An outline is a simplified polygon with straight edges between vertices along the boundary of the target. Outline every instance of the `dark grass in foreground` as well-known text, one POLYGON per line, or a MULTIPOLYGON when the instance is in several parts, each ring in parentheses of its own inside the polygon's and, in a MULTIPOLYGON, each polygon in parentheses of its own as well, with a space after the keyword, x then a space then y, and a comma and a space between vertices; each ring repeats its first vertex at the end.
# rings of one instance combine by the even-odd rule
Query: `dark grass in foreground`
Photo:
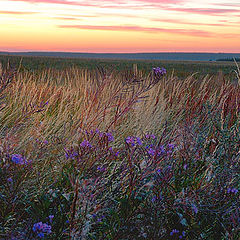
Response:
POLYGON ((206 77, 198 81, 191 75, 181 81, 175 76, 164 76, 164 69, 155 69, 147 73, 136 69, 132 72, 107 71, 101 68, 94 71, 80 70, 76 68, 65 70, 48 70, 41 73, 22 70, 1 69, 0 88, 1 100, 0 121, 0 239, 170 239, 204 239, 208 240, 239 239, 240 222, 239 177, 240 168, 239 164, 240 132, 239 118, 240 104, 240 88, 238 84, 230 82, 222 76, 206 77))

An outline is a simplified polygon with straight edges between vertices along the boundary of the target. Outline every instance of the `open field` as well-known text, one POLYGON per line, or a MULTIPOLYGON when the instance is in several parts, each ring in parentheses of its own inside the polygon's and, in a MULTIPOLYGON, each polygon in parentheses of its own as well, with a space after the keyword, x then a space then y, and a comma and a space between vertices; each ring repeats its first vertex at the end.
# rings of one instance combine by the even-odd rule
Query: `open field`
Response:
POLYGON ((234 62, 221 62, 181 61, 172 61, 150 60, 131 60, 97 59, 87 59, 65 58, 43 57, 30 57, 10 56, 6 56, 0 55, 0 60, 5 66, 9 60, 13 65, 18 66, 22 60, 22 68, 29 71, 38 70, 42 71, 47 68, 52 68, 60 70, 68 68, 73 66, 79 68, 84 69, 95 70, 96 66, 100 66, 120 71, 128 69, 132 69, 133 65, 137 64, 139 70, 147 72, 151 71, 152 68, 158 66, 162 66, 168 69, 168 75, 171 75, 173 71, 175 73, 173 74, 179 78, 185 78, 190 75, 194 73, 196 78, 204 78, 207 74, 211 76, 215 76, 219 73, 221 73, 226 77, 228 77, 232 80, 236 78, 236 76, 233 71, 236 67, 234 62))
POLYGON ((0 56, 3 66, 0 70, 0 220, 0 239, 151 239, 174 240, 178 239, 231 240, 238 240, 240 227, 240 164, 239 160, 240 140, 240 76, 236 65, 229 63, 181 62, 153 61, 87 60, 43 58, 24 58, 20 66, 18 57, 8 57, 15 69, 7 68, 7 57, 0 56), (167 74, 161 69, 151 69, 157 66, 167 68, 167 74))

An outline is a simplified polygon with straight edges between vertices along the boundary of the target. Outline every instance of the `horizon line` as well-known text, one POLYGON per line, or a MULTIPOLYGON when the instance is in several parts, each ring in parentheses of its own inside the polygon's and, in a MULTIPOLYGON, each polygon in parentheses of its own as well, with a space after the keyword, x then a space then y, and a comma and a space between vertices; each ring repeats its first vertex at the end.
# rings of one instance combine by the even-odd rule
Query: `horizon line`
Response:
POLYGON ((220 54, 240 54, 240 52, 221 52, 197 51, 196 52, 190 51, 168 51, 150 52, 113 52, 81 52, 63 51, 51 51, 43 50, 45 51, 40 50, 24 51, 4 51, 0 50, 0 53, 63 53, 80 54, 144 54, 148 53, 152 54, 163 53, 203 53, 220 54))

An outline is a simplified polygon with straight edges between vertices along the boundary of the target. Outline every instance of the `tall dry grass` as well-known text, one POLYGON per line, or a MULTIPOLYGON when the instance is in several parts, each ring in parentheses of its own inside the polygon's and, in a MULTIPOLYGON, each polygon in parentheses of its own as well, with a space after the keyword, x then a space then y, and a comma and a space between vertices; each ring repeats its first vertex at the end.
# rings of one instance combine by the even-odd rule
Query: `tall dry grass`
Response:
POLYGON ((0 228, 0 236, 22 236, 18 239, 33 239, 36 235, 32 228, 34 223, 46 220, 49 215, 55 214, 55 222, 51 223, 53 227, 53 235, 58 239, 74 239, 92 234, 92 239, 119 239, 122 234, 136 236, 134 231, 147 236, 151 239, 170 239, 176 228, 187 233, 187 239, 197 239, 201 233, 203 239, 215 239, 224 236, 234 240, 237 235, 238 212, 236 206, 239 202, 237 197, 239 146, 239 130, 240 86, 230 82, 221 75, 211 78, 207 76, 200 81, 195 79, 194 74, 183 80, 178 79, 174 74, 162 77, 155 74, 138 71, 136 64, 132 71, 118 72, 99 68, 94 71, 81 70, 76 68, 60 71, 52 69, 40 72, 34 72, 6 69, 0 69, 0 120, 1 189, 0 228), (31 160, 29 164, 16 164, 16 154, 21 154, 26 160, 31 160), (107 133, 113 132, 116 141, 109 140, 107 133), (136 142, 132 145, 125 138, 129 136, 136 142), (157 135, 153 139, 146 137, 146 133, 157 135), (96 127, 102 131, 97 134, 96 127))
POLYGON ((65 71, 49 70, 41 72, 16 72, 10 86, 4 93, 4 107, 1 111, 1 131, 3 135, 9 132, 14 132, 22 142, 28 141, 29 137, 38 137, 46 139, 56 136, 67 142, 73 141, 78 135, 78 131, 95 128, 118 131, 118 136, 126 134, 140 134, 146 132, 156 132, 161 131, 161 127, 165 124, 178 126, 182 119, 191 119, 194 114, 202 114, 203 105, 207 103, 216 109, 222 111, 224 116, 229 111, 228 107, 229 101, 235 104, 235 109, 230 111, 237 111, 231 115, 237 117, 239 106, 238 98, 239 86, 233 85, 220 76, 217 81, 206 76, 202 81, 196 80, 193 75, 183 80, 179 80, 173 75, 157 80, 150 74, 143 73, 135 67, 132 72, 121 73, 112 71, 108 72, 103 69, 99 69, 94 72, 72 68, 65 71))

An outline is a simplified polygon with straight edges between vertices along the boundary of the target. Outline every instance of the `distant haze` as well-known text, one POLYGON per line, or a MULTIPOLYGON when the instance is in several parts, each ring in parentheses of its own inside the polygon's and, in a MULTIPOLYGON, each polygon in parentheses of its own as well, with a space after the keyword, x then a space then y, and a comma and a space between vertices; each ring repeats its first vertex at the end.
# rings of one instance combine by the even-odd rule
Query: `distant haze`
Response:
POLYGON ((7 55, 12 56, 10 55, 21 56, 32 56, 53 57, 76 58, 92 58, 115 59, 134 59, 165 60, 169 60, 204 61, 215 61, 221 59, 225 59, 240 58, 240 53, 185 53, 181 52, 177 53, 169 53, 165 52, 155 53, 81 53, 59 52, 0 52, 0 55, 7 55))

